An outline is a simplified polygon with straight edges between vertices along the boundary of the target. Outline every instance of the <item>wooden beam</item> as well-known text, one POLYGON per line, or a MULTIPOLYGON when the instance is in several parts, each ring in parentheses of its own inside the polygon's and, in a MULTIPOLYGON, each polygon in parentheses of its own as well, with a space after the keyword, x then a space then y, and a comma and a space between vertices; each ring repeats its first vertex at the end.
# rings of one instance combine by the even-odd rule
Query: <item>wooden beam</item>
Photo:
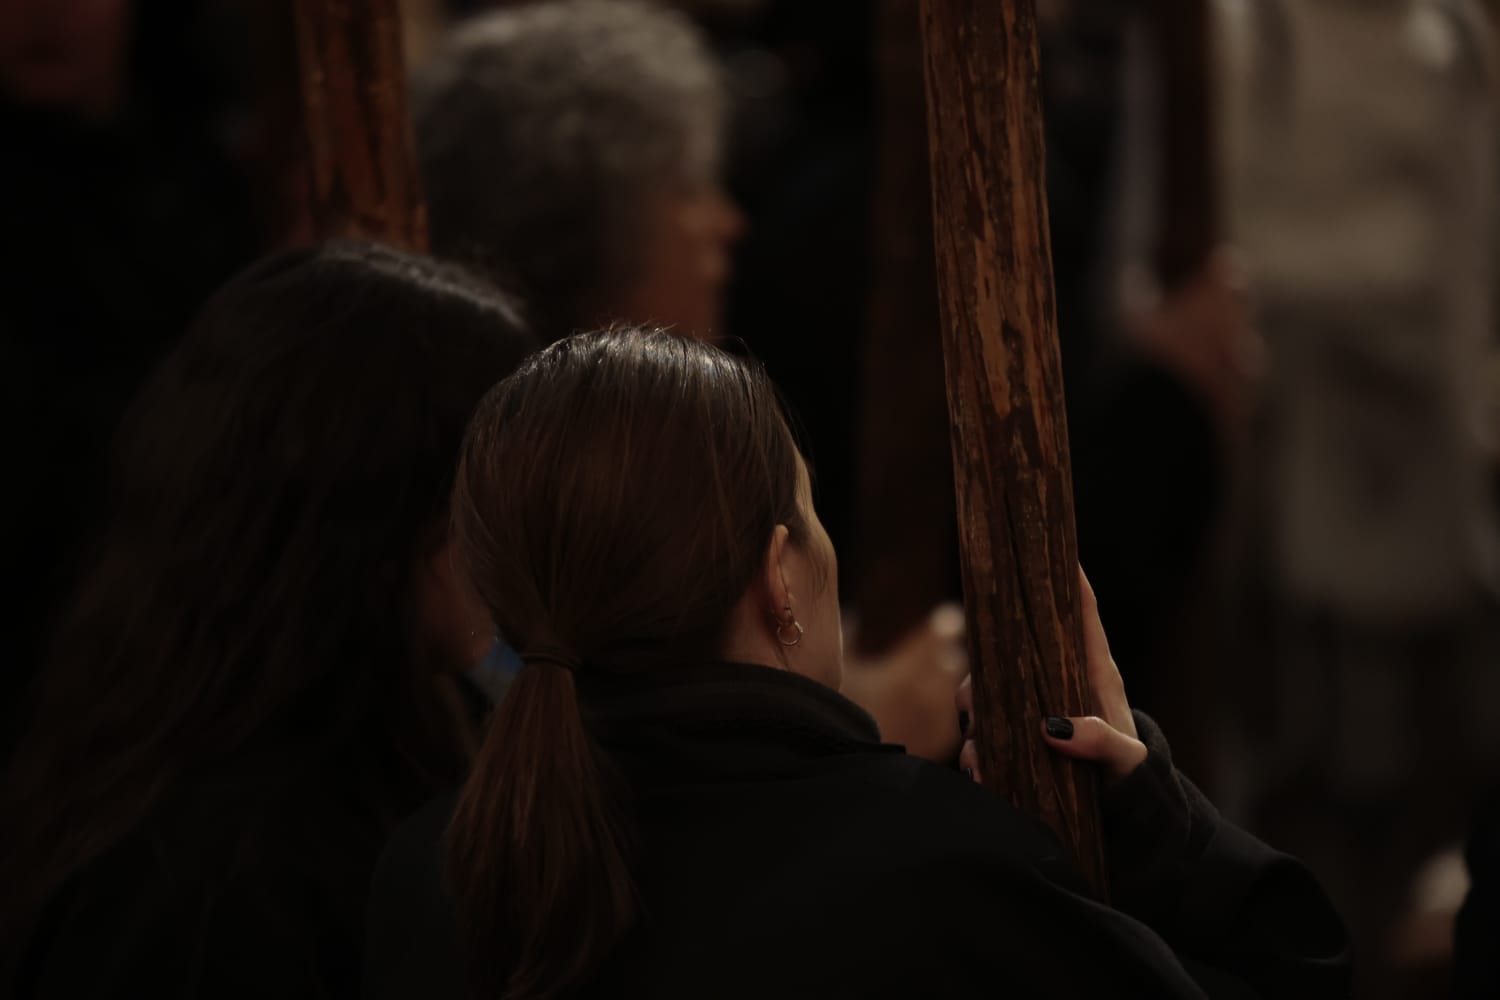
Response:
POLYGON ((1073 849, 1085 874, 1102 893, 1105 885, 1094 773, 1053 753, 1040 738, 1045 715, 1088 715, 1071 479, 1051 273, 1035 0, 921 0, 937 264, 962 566, 972 662, 977 749, 984 779, 1023 810, 1044 818, 1073 849))
POLYGON ((316 238, 345 237, 373 239, 418 251, 427 249, 426 217, 407 109, 401 14, 398 0, 292 0, 302 133, 305 144, 306 211, 316 238))

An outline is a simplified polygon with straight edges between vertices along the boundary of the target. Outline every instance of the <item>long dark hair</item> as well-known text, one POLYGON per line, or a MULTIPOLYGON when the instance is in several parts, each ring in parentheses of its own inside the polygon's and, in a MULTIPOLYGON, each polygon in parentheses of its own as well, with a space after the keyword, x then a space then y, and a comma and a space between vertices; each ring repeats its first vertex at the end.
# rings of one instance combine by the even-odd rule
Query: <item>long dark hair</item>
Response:
POLYGON ((573 671, 627 674, 707 661, 721 652, 730 613, 762 567, 776 525, 787 525, 794 545, 805 542, 807 526, 797 502, 797 450, 774 390, 762 370, 711 346, 656 331, 616 330, 567 338, 537 355, 486 397, 468 433, 452 508, 463 560, 502 633, 520 649, 539 654, 523 668, 492 721, 449 831, 448 872, 477 986, 488 995, 521 998, 559 995, 584 983, 632 927, 637 906, 630 869, 629 823, 604 761, 584 728, 573 671))
POLYGON ((466 424, 485 390, 515 367, 534 344, 506 301, 456 270, 389 249, 358 244, 283 252, 250 268, 218 292, 135 401, 116 443, 106 525, 39 683, 30 724, 3 789, 0 864, 5 932, 26 928, 73 873, 128 835, 179 783, 214 765, 273 746, 306 753, 309 767, 323 760, 346 761, 361 786, 357 800, 381 811, 418 803, 440 783, 458 779, 466 758, 458 720, 443 700, 434 654, 416 630, 413 585, 418 559, 442 543, 453 475, 466 424))

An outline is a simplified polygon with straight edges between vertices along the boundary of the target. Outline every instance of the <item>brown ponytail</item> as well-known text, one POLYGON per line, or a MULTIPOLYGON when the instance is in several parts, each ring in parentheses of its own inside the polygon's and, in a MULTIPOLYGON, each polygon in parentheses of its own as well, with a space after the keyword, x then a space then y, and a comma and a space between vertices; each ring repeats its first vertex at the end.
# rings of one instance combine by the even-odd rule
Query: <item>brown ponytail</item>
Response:
POLYGON ((496 713, 471 778, 462 795, 448 835, 448 868, 460 905, 460 925, 469 955, 486 955, 484 962, 471 963, 481 995, 517 999, 564 994, 579 983, 630 927, 635 914, 634 891, 627 860, 626 839, 618 806, 605 792, 604 776, 582 721, 572 671, 558 663, 538 662, 525 665, 496 713))
POLYGON ((628 674, 711 660, 719 653, 730 613, 759 570, 775 527, 786 524, 793 544, 805 542, 807 528, 797 504, 797 451, 772 387, 761 369, 707 345, 657 331, 619 330, 570 337, 541 352, 491 392, 470 426, 453 498, 455 530, 469 575, 506 640, 518 650, 549 650, 524 666, 493 719, 448 833, 447 873, 474 977, 484 996, 519 1000, 567 993, 587 982, 639 918, 630 862, 629 820, 606 758, 585 729, 574 672, 628 674))

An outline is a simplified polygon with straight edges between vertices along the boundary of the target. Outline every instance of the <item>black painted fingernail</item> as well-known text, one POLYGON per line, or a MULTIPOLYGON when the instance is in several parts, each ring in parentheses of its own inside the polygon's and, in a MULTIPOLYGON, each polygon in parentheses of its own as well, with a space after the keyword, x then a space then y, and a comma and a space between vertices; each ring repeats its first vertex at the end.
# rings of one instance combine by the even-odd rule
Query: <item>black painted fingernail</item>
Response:
POLYGON ((970 721, 970 717, 968 711, 959 711, 959 721, 961 734, 967 735, 970 721))
POLYGON ((968 779, 972 781, 973 779, 973 769, 970 767, 965 767, 963 771, 964 776, 968 779))
POLYGON ((1044 723, 1046 732, 1050 737, 1060 740, 1067 740, 1072 738, 1074 734, 1074 724, 1067 717, 1046 717, 1044 723))

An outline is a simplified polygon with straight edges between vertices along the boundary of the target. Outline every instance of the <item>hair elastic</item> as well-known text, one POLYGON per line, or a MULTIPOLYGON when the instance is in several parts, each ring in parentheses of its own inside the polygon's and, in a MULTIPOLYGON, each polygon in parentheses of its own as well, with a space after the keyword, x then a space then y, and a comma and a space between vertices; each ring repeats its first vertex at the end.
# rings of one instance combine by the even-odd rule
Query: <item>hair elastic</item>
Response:
POLYGON ((568 653, 559 647, 547 645, 537 645, 520 652, 519 657, 523 664, 546 663, 560 667, 572 673, 577 673, 581 668, 581 662, 577 657, 568 653))

